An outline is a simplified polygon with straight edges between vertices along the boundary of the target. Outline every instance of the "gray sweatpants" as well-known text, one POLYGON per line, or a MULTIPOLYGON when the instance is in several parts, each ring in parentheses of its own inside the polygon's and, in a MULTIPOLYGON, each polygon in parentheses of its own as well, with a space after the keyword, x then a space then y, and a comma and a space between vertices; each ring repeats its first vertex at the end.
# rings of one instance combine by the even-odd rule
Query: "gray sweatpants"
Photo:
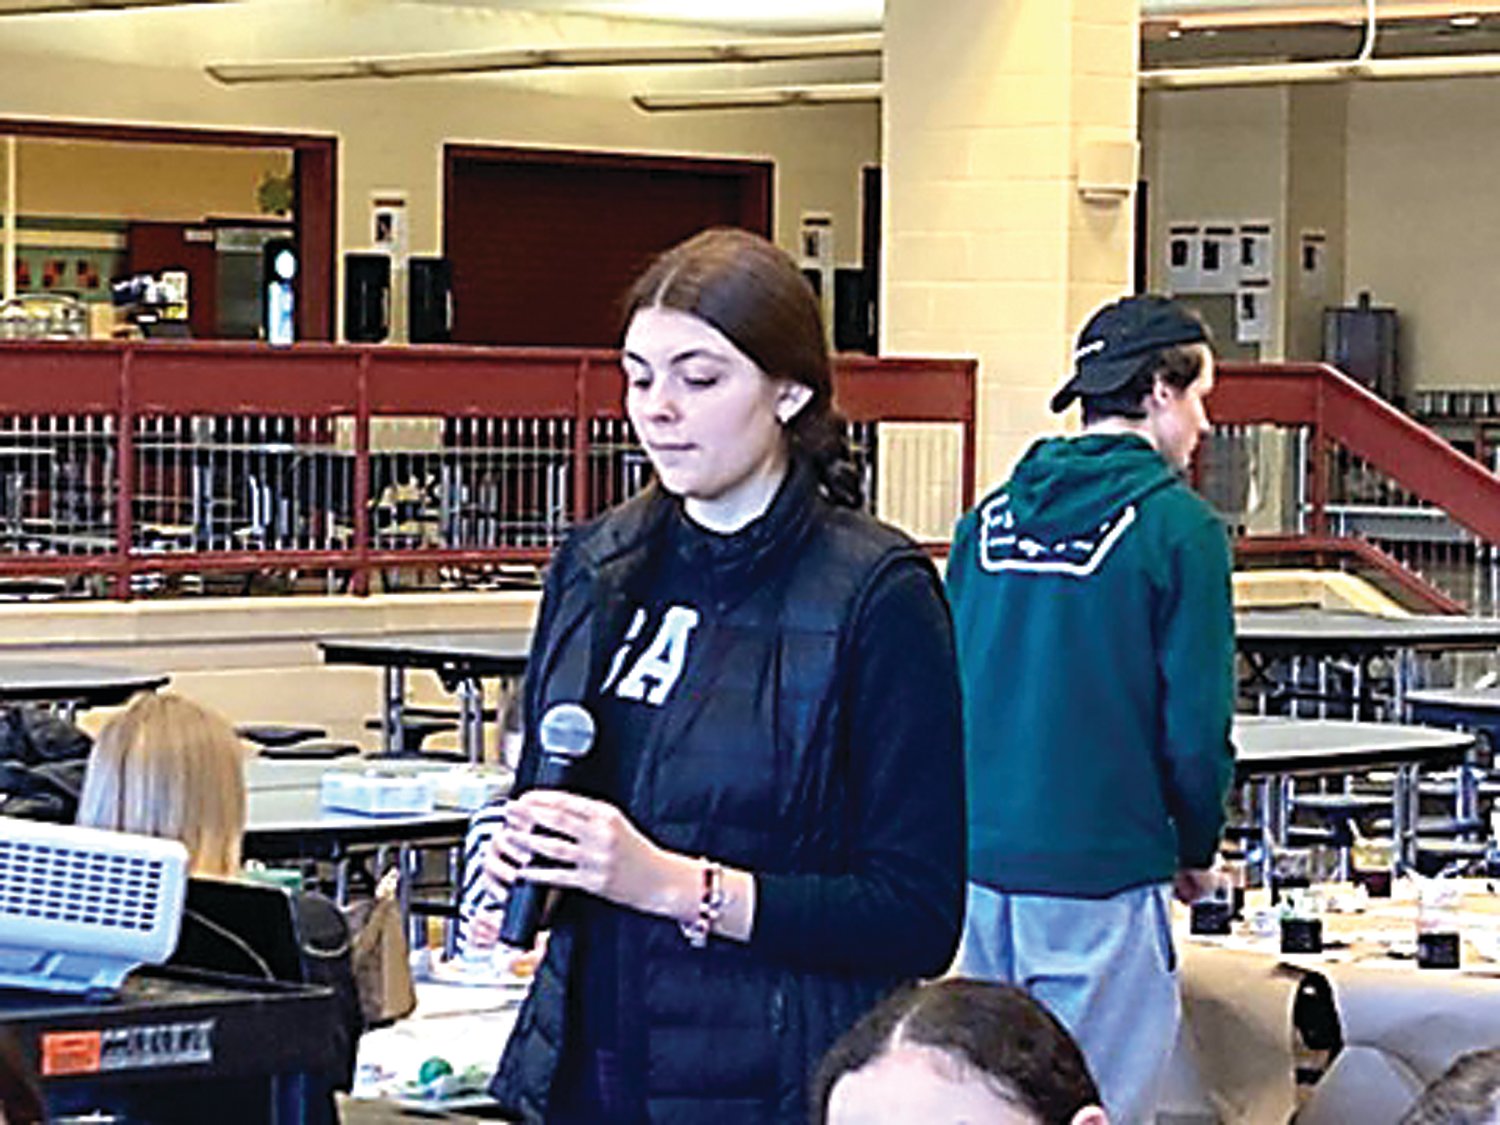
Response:
POLYGON ((1149 1125, 1153 1120, 1165 1073, 1176 1040, 1180 1007, 1170 926, 1170 888, 1163 884, 1133 888, 1104 899, 1005 894, 970 882, 965 930, 954 971, 964 976, 1011 982, 1024 987, 1065 1025, 1080 1044, 1114 1125, 1149 1125))

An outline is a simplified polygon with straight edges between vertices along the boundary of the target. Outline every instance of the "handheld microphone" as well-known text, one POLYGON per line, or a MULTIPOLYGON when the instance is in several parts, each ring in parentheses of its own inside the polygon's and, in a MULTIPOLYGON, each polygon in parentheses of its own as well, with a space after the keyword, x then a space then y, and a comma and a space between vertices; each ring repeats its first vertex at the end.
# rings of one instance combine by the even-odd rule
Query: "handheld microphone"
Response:
MULTIPOLYGON (((552 705, 543 715, 538 730, 542 755, 532 788, 561 788, 567 785, 578 762, 591 750, 596 732, 594 720, 585 708, 575 702, 552 705)), ((529 950, 534 944, 548 887, 520 878, 511 886, 498 939, 507 946, 529 950)))

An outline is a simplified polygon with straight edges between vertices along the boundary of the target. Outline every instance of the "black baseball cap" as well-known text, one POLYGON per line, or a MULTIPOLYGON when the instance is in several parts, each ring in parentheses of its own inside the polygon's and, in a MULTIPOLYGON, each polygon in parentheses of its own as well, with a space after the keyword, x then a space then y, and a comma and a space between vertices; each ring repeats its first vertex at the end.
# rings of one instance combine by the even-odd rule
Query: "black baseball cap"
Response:
POLYGON ((1074 354, 1074 375, 1050 398, 1051 411, 1062 412, 1077 398, 1111 393, 1124 386, 1156 353, 1171 346, 1210 342, 1208 329, 1196 315, 1175 301, 1154 294, 1124 298, 1098 309, 1080 332, 1074 354))

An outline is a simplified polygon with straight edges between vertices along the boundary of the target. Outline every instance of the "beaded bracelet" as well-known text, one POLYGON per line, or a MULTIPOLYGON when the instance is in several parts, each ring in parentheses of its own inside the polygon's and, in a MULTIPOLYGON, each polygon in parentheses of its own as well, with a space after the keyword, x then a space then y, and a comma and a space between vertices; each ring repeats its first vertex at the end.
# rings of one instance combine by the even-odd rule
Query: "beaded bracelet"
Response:
POLYGON ((703 885, 696 916, 691 922, 680 923, 681 932, 689 945, 696 949, 705 948, 718 923, 727 900, 723 876, 723 868, 719 864, 703 860, 703 885))

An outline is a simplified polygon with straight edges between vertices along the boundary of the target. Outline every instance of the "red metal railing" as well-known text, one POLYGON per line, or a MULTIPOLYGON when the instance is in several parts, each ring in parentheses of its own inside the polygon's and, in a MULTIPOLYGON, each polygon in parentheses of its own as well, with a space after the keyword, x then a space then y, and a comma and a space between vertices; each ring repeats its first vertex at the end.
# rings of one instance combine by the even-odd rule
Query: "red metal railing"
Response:
MULTIPOLYGON (((1359 534, 1377 546, 1346 552, 1428 605, 1496 612, 1495 586, 1500 566, 1500 478, 1422 425, 1330 366, 1319 364, 1246 364, 1225 362, 1208 405, 1217 428, 1278 428, 1288 435, 1295 454, 1291 461, 1295 487, 1290 513, 1279 529, 1302 538, 1262 541, 1265 549, 1303 550, 1311 542, 1326 550, 1338 535, 1359 534), (1428 526, 1418 538, 1406 539, 1390 525, 1421 515, 1428 526)), ((1266 553, 1252 546, 1243 555, 1266 553)))
MULTIPOLYGON (((623 378, 614 351, 305 345, 281 350, 246 344, 153 341, 146 343, 6 342, 0 354, 0 578, 93 577, 91 592, 123 597, 217 574, 338 575, 347 589, 365 591, 374 572, 416 567, 456 574, 518 560, 541 561, 567 527, 622 499, 643 481, 647 467, 622 417, 623 378)), ((962 429, 961 498, 965 506, 974 498, 974 362, 840 357, 836 364, 836 403, 851 421, 857 452, 873 485, 881 422, 933 423, 962 429)))
POLYGON ((1257 563, 1268 561, 1280 566, 1297 565, 1353 571, 1367 575, 1379 586, 1389 591, 1401 604, 1426 612, 1462 615, 1468 607, 1409 570, 1396 558, 1366 540, 1349 537, 1254 535, 1239 537, 1235 544, 1236 566, 1253 568, 1257 563))

